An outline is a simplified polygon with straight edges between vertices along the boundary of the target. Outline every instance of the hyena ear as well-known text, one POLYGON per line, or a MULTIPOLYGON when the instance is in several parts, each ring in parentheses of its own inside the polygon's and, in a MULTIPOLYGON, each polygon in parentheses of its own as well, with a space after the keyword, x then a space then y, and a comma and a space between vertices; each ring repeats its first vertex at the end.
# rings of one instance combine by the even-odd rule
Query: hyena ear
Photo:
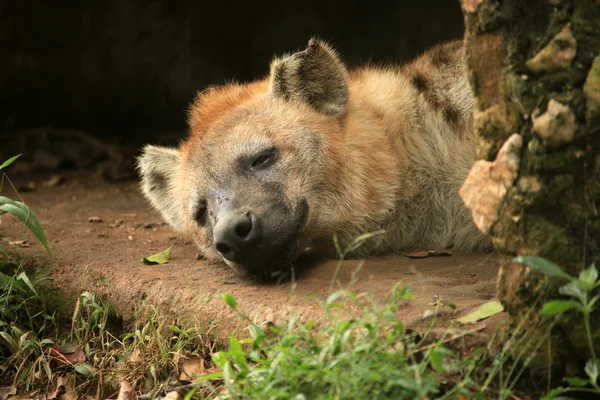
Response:
POLYGON ((184 230, 184 224, 182 204, 176 193, 175 186, 178 168, 177 163, 178 150, 170 148, 148 145, 143 148, 142 154, 137 160, 137 166, 141 176, 141 185, 143 194, 150 202, 154 208, 158 210, 167 223, 177 230, 181 231, 184 230))
POLYGON ((321 113, 328 115, 340 115, 344 113, 348 99, 347 70, 335 52, 323 42, 312 38, 308 44, 306 50, 281 58, 276 59, 271 63, 270 72, 270 89, 272 93, 287 100, 295 100, 308 104, 321 113))

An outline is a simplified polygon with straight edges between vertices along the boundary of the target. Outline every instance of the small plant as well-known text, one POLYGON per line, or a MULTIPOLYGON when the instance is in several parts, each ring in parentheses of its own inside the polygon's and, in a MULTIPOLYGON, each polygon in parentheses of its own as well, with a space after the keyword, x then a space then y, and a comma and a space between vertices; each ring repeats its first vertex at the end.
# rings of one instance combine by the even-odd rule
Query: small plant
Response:
MULTIPOLYGON (((50 253, 50 249, 46 237, 39 221, 31 209, 27 205, 20 201, 16 201, 4 196, 0 196, 0 224, 1 222, 1 217, 8 213, 13 215, 21 221, 37 238, 42 244, 48 253, 50 253)), ((4 248, 0 244, 0 254, 7 258, 4 260, 0 259, 0 266, 10 263, 10 258, 4 248)), ((7 160, 0 165, 0 171, 12 164, 21 154, 20 154, 7 160)), ((6 175, 4 172, 0 184, 0 192, 2 189, 6 175)))
POLYGON ((16 386, 24 383, 27 388, 37 381, 50 380, 52 376, 47 355, 48 348, 53 344, 52 340, 44 338, 49 331, 55 330, 55 315, 47 315, 44 301, 38 294, 36 287, 42 279, 32 282, 24 271, 19 266, 12 275, 0 274, 0 281, 2 288, 0 295, 0 335, 4 343, 0 344, 1 363, 0 370, 3 374, 9 372, 14 378, 12 383, 16 386))
MULTIPOLYGON (((421 399, 430 398, 441 390, 438 378, 449 366, 456 363, 454 354, 442 345, 441 340, 424 346, 423 339, 418 339, 407 331, 398 316, 398 312, 404 300, 414 298, 408 289, 397 286, 388 294, 387 300, 383 305, 361 294, 343 290, 336 291, 319 304, 324 309, 325 320, 320 322, 312 320, 305 324, 293 314, 285 326, 264 328, 251 321, 248 316, 238 311, 239 316, 250 323, 249 330, 250 338, 241 340, 234 335, 230 335, 229 348, 213 354, 212 359, 222 371, 204 376, 198 383, 209 380, 222 379, 227 390, 218 397, 223 399, 248 398, 291 399, 383 399, 392 398, 421 399), (345 317, 345 311, 360 304, 364 309, 359 317, 345 317)), ((237 302, 231 295, 226 294, 221 296, 231 308, 237 311, 237 302)))
POLYGON ((582 315, 591 358, 585 365, 586 378, 567 378, 566 380, 570 387, 554 389, 544 397, 544 400, 554 399, 567 392, 586 392, 600 395, 600 387, 598 379, 600 372, 600 362, 595 348, 590 319, 593 312, 598 311, 597 304, 600 299, 598 272, 594 263, 582 271, 577 278, 568 274, 559 266, 541 257, 535 256, 519 256, 515 261, 541 272, 550 278, 566 281, 566 283, 559 287, 559 293, 569 299, 562 300, 552 300, 546 303, 540 313, 546 316, 555 316, 571 311, 576 311, 582 315))

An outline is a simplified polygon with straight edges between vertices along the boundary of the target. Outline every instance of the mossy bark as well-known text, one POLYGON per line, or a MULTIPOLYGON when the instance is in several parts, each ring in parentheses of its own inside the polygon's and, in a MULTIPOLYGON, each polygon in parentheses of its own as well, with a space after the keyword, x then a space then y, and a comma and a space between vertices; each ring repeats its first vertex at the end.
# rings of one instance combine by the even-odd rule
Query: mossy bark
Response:
MULTIPOLYGON (((562 266, 572 275, 577 275, 584 267, 600 260, 600 117, 600 0, 462 0, 466 29, 465 42, 470 81, 476 100, 474 123, 478 140, 478 156, 484 163, 496 160, 499 150, 511 135, 518 134, 522 143, 517 152, 519 168, 516 178, 507 188, 497 208, 486 224, 497 248, 503 256, 498 282, 498 296, 508 312, 513 323, 528 317, 540 333, 548 326, 537 317, 540 304, 552 297, 559 297, 556 284, 512 262, 514 256, 522 254, 540 255, 562 266)), ((534 367, 546 372, 549 365, 559 377, 574 365, 578 370, 590 355, 576 316, 567 315, 552 330, 543 356, 534 361, 534 367)), ((595 346, 600 347, 600 314, 594 317, 595 346)))

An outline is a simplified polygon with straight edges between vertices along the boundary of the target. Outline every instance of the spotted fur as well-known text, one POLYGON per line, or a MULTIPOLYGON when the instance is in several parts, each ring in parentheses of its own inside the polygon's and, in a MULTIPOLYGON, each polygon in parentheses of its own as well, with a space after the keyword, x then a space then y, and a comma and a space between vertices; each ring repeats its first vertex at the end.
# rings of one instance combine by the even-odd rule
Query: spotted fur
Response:
MULTIPOLYGON (((198 95, 189 113, 190 135, 177 150, 147 146, 139 162, 144 194, 174 228, 192 233, 202 253, 209 259, 222 260, 211 242, 210 219, 204 226, 193 218, 198 203, 214 196, 225 185, 240 185, 240 192, 259 209, 265 204, 282 204, 291 216, 297 212, 299 201, 305 198, 309 209, 307 222, 298 233, 298 251, 281 256, 291 260, 304 249, 311 248, 322 254, 333 254, 333 235, 338 236, 342 246, 361 234, 382 229, 386 232, 371 238, 355 252, 362 255, 413 249, 455 249, 465 251, 479 251, 491 248, 491 241, 477 229, 458 192, 475 158, 475 141, 472 128, 473 98, 467 79, 461 42, 439 45, 407 65, 381 68, 363 68, 348 72, 337 54, 324 42, 312 39, 306 50, 273 60, 268 78, 248 84, 231 84, 206 90, 198 95), (246 173, 243 159, 269 146, 278 150, 278 166, 259 176, 246 173)), ((283 219, 277 223, 284 227, 292 223, 283 219)), ((267 218, 270 210, 260 210, 267 218)))

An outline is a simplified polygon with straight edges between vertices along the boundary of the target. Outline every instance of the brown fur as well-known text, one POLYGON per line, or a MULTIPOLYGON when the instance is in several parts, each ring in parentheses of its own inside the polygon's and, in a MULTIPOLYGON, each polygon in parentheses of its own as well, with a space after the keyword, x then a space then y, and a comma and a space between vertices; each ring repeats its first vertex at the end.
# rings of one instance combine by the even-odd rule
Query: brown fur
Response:
MULTIPOLYGON (((475 159, 475 143, 472 128, 473 99, 467 79, 461 43, 454 42, 438 46, 404 67, 365 68, 348 73, 336 53, 323 42, 311 40, 305 51, 274 60, 268 78, 248 85, 231 84, 200 93, 190 110, 189 119, 191 134, 178 151, 168 148, 162 155, 156 147, 148 146, 139 162, 144 193, 172 226, 193 234, 202 253, 209 259, 222 260, 212 243, 212 228, 215 222, 216 199, 234 197, 238 208, 251 210, 266 221, 266 236, 291 238, 298 245, 261 267, 272 271, 274 262, 287 264, 305 249, 312 248, 323 254, 333 254, 332 236, 337 235, 343 246, 360 234, 384 229, 386 233, 372 237, 354 253, 369 254, 418 248, 472 251, 490 249, 490 240, 476 228, 458 193, 460 187, 475 159), (263 171, 253 172, 247 161, 266 148, 276 149, 276 163, 263 171), (201 224, 193 218, 199 203, 207 205, 208 219, 201 224), (308 206, 307 220, 300 228, 295 221, 300 221, 303 200, 308 206)), ((247 267, 227 261, 234 269, 243 270, 247 267)))

